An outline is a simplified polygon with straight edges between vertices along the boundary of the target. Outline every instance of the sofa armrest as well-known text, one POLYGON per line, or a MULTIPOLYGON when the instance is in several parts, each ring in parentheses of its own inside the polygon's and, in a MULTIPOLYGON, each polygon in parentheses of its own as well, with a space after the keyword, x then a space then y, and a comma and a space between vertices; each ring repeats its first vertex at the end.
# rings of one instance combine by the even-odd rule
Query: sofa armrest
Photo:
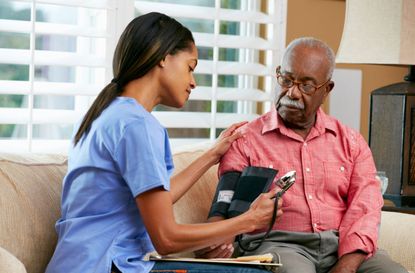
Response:
POLYGON ((4 248, 0 247, 0 272, 15 273, 27 273, 27 272, 23 263, 12 254, 6 250, 4 248))
POLYGON ((392 259, 404 266, 408 270, 415 271, 415 246, 413 234, 415 230, 415 215, 394 212, 382 211, 382 216, 379 241, 379 247, 386 250, 388 252, 392 259))

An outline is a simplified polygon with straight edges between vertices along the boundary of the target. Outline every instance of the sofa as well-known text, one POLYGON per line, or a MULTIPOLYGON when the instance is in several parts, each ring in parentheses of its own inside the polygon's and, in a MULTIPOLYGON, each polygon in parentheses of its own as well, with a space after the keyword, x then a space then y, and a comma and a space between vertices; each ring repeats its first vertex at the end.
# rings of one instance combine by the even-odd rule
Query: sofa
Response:
MULTIPOLYGON (((59 216, 61 184, 67 168, 67 158, 62 155, 28 154, 0 154, 0 273, 43 273, 53 252, 57 238, 54 225, 59 216)), ((413 233, 415 229, 415 215, 392 212, 382 212, 382 222, 380 234, 380 247, 386 249, 393 258, 411 271, 415 271, 415 242, 413 233)), ((210 169, 174 206, 174 212, 178 221, 182 223, 193 223, 205 221, 215 189, 217 181, 217 166, 210 169)), ((174 157, 176 172, 186 166, 203 152, 204 148, 197 148, 193 148, 175 152, 174 157)))

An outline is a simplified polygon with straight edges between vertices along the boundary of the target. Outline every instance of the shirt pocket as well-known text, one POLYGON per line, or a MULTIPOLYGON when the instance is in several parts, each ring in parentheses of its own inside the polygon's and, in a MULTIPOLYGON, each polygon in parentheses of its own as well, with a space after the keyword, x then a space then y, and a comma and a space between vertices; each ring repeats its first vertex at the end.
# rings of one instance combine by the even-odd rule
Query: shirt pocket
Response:
POLYGON ((323 182, 323 186, 321 189, 320 194, 326 205, 328 205, 332 207, 343 208, 347 205, 347 197, 350 183, 351 171, 352 167, 350 163, 340 162, 323 162, 324 172, 323 182))

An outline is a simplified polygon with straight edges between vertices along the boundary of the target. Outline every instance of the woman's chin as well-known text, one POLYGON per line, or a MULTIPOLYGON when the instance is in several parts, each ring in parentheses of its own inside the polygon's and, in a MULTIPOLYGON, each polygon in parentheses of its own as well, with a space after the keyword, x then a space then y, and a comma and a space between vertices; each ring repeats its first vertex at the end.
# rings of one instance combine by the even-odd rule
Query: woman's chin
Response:
POLYGON ((185 100, 181 101, 177 101, 165 103, 161 102, 163 103, 160 103, 168 107, 176 108, 180 108, 184 107, 187 101, 188 100, 185 100))

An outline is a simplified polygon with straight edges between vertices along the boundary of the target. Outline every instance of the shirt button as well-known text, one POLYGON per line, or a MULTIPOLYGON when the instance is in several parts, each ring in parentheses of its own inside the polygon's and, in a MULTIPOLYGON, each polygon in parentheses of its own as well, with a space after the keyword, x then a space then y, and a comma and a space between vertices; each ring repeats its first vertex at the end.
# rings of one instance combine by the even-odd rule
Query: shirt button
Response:
POLYGON ((271 164, 270 163, 269 168, 273 168, 273 165, 271 164))
POLYGON ((317 228, 317 223, 315 223, 313 224, 314 228, 317 228))
POLYGON ((312 198, 312 195, 310 194, 309 193, 308 197, 311 201, 312 198))
POLYGON ((345 169, 342 165, 340 168, 341 173, 342 171, 343 173, 345 169))
POLYGON ((310 172, 310 168, 306 168, 306 172, 310 172))
POLYGON ((304 142, 303 146, 307 146, 307 144, 308 143, 304 142))

